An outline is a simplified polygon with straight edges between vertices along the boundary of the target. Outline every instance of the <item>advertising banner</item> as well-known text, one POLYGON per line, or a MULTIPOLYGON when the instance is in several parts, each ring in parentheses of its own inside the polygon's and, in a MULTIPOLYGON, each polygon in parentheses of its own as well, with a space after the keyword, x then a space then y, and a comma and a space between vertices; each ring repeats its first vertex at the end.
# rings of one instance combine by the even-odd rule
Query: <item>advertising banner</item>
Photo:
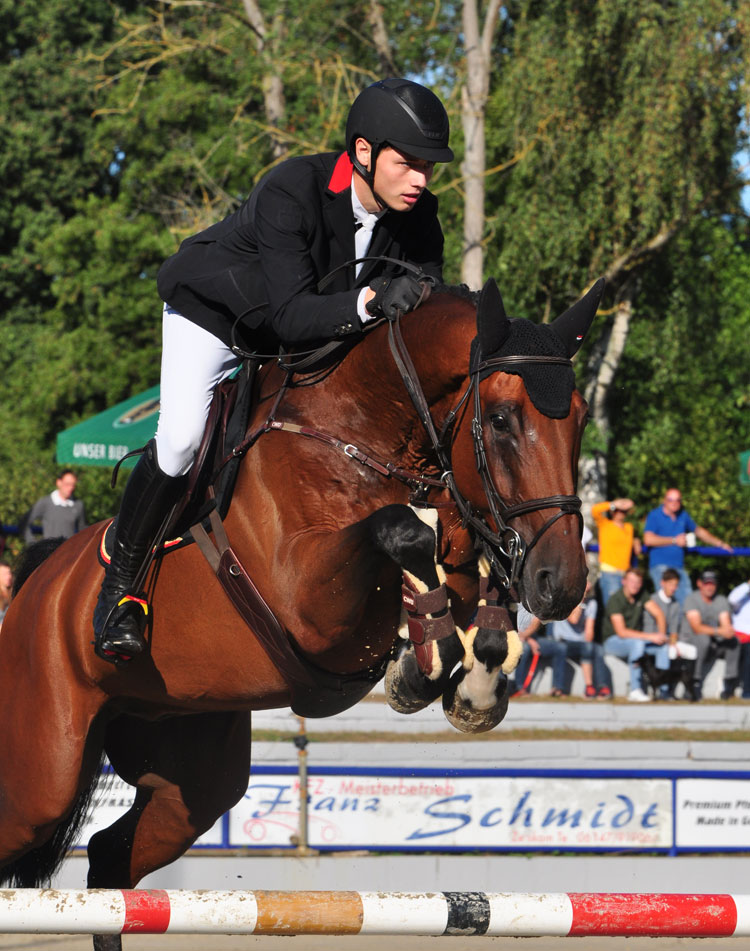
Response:
MULTIPOLYGON (((543 777, 429 777, 357 776, 343 775, 312 776, 309 783, 308 836, 312 848, 414 850, 567 848, 668 849, 672 843, 671 784, 669 780, 559 778, 552 781, 543 777)), ((298 792, 295 776, 267 775, 251 781, 244 799, 230 812, 229 835, 230 846, 284 846, 298 830, 298 792)))
POLYGON ((691 778, 676 780, 676 845, 683 849, 700 848, 743 848, 750 851, 750 779, 724 779, 691 778))

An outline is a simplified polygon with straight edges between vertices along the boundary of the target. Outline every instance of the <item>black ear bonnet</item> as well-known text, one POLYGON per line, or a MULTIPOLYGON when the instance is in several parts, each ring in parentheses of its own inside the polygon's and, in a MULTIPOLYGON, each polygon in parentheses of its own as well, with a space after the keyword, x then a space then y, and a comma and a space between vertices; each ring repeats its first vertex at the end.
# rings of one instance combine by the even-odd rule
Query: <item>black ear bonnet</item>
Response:
MULTIPOLYGON (((494 373, 500 371, 521 376, 528 394, 537 410, 551 418, 565 418, 570 410, 570 403, 575 383, 575 375, 572 367, 558 364, 524 363, 499 367, 489 366, 479 372, 479 381, 494 373)), ((555 356, 564 358, 568 356, 565 346, 549 325, 538 325, 524 319, 511 319, 509 337, 499 350, 491 354, 479 354, 479 340, 475 337, 471 351, 471 368, 477 366, 485 359, 507 356, 555 356)))
MULTIPOLYGON (((604 288, 604 280, 600 278, 588 293, 551 324, 537 324, 522 318, 510 319, 506 317, 499 292, 494 281, 488 281, 481 293, 477 315, 478 335, 472 342, 470 368, 473 373, 485 362, 501 357, 518 356, 537 356, 570 359, 577 352, 594 317, 604 288)), ((479 381, 498 371, 520 375, 535 408, 549 418, 565 418, 570 411, 571 398, 575 385, 575 374, 572 366, 559 363, 530 362, 484 367, 478 370, 479 381)))

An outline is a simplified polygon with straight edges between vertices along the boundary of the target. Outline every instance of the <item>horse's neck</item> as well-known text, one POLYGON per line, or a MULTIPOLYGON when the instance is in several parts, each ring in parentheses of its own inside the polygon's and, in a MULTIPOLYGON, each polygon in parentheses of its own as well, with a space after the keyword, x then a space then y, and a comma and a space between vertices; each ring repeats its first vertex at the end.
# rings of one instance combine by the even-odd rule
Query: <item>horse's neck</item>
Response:
MULTIPOLYGON (((347 440, 360 439, 371 450, 386 454, 402 453, 407 446, 416 458, 429 450, 428 440, 389 345, 387 324, 375 328, 329 373, 316 382, 300 380, 283 395, 275 415, 279 419, 293 421, 347 440)), ((475 310, 462 301, 442 295, 402 318, 401 327, 405 345, 416 371, 416 376, 438 427, 465 382, 468 369, 470 343, 475 331, 475 310)), ((274 403, 274 396, 282 379, 277 370, 272 372, 263 388, 266 394, 265 411, 269 412, 274 403)))
MULTIPOLYGON (((452 309, 440 305, 441 299, 431 301, 402 320, 401 329, 406 350, 416 372, 416 379, 438 427, 454 403, 467 378, 470 344, 476 330, 475 310, 469 306, 467 310, 452 298, 446 298, 452 309)), ((380 437, 394 445, 407 442, 427 444, 427 438, 388 340, 388 326, 382 325, 366 338, 348 358, 349 395, 354 405, 368 408, 368 414, 381 420, 380 437)))

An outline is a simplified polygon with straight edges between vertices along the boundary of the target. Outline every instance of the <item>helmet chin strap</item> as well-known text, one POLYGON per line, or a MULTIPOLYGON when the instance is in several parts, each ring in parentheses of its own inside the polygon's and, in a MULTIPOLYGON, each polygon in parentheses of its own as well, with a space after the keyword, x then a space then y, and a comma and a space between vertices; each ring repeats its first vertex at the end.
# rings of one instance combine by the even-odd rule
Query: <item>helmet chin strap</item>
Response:
POLYGON ((389 210, 396 211, 379 195, 375 189, 374 181, 377 159, 380 152, 386 143, 371 144, 371 170, 366 168, 357 158, 353 149, 350 158, 354 168, 363 179, 370 189, 381 210, 389 210))

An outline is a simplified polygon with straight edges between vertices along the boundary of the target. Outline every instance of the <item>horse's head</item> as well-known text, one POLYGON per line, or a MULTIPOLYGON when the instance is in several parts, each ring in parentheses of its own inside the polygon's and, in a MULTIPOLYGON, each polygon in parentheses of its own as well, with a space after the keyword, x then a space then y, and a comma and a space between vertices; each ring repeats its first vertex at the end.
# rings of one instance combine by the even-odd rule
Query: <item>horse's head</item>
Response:
POLYGON ((455 435, 453 459, 455 483, 475 511, 479 510, 484 518, 472 527, 488 543, 488 551, 499 557, 495 564, 530 611, 543 619, 565 618, 583 596, 587 571, 581 540, 582 519, 576 491, 578 459, 587 406, 576 388, 571 360, 581 344, 597 310, 605 281, 599 280, 586 295, 552 323, 540 326, 524 319, 508 319, 495 281, 488 281, 481 294, 477 312, 477 335, 472 345, 470 399, 455 435))

